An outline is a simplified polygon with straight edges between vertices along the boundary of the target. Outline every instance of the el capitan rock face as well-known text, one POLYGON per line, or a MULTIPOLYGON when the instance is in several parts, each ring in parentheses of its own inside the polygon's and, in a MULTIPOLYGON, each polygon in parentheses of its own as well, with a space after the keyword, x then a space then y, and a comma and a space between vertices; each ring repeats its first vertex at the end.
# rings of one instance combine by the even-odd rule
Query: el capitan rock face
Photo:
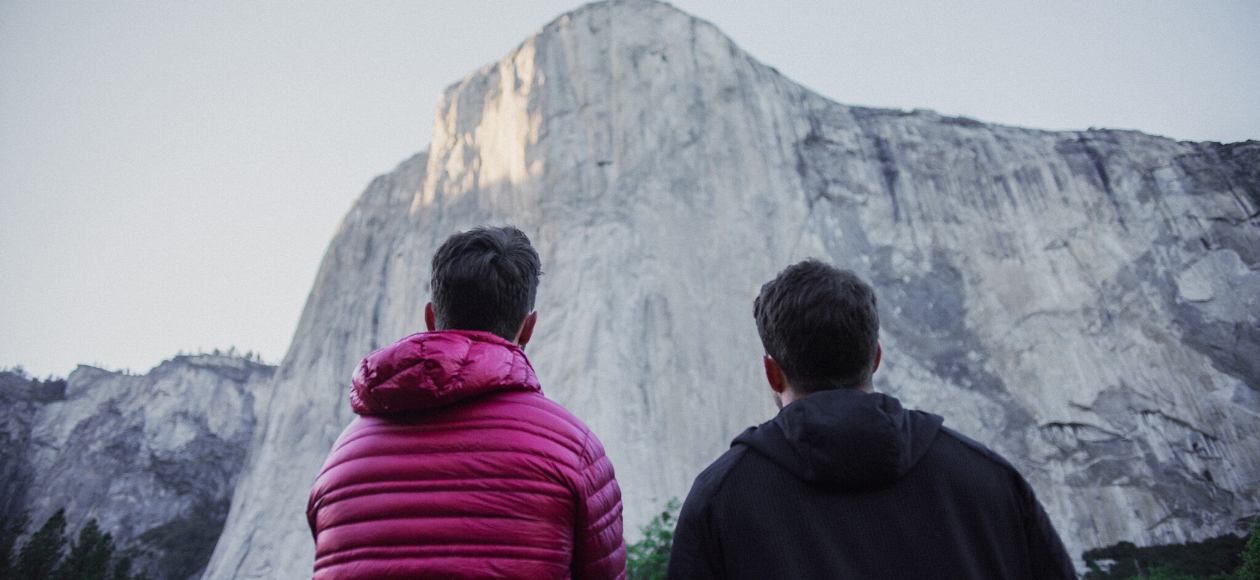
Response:
POLYGON ((314 548, 303 515, 308 489, 334 439, 352 417, 346 391, 354 366, 367 353, 423 328, 430 257, 447 235, 482 224, 515 224, 529 234, 544 261, 537 329, 528 351, 545 393, 588 423, 606 445, 623 490, 630 536, 673 496, 685 496, 694 475, 725 449, 735 434, 775 413, 762 374, 751 303, 760 286, 788 264, 813 256, 855 271, 874 285, 880 300, 884 362, 874 385, 1002 453, 1029 478, 1072 553, 1122 540, 1150 543, 1182 541, 1238 530, 1238 520, 1260 511, 1260 144, 1185 143, 1129 131, 1049 132, 984 124, 923 111, 907 112, 848 107, 813 94, 742 52, 713 26, 651 0, 625 0, 588 5, 549 24, 511 54, 447 89, 437 110, 431 147, 373 182, 350 211, 330 244, 232 502, 227 524, 205 578, 298 578, 308 576, 314 548))

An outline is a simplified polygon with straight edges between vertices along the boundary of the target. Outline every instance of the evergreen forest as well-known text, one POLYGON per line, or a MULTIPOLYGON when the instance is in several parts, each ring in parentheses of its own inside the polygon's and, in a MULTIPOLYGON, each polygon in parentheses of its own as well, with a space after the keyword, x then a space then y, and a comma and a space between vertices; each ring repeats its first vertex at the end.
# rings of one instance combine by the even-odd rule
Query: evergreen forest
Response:
POLYGON ((80 531, 76 540, 72 541, 65 536, 66 521, 63 509, 53 514, 40 528, 22 542, 22 535, 29 522, 26 518, 0 519, 0 580, 148 580, 144 572, 133 574, 131 557, 117 555, 111 534, 101 531, 95 519, 89 520, 80 531))

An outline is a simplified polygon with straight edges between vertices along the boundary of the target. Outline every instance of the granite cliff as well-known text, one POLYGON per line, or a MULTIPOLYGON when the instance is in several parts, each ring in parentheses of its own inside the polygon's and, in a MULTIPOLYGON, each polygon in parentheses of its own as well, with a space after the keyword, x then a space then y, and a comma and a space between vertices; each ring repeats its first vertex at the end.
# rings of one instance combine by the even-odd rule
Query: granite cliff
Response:
POLYGON ((875 385, 1001 452, 1029 478, 1072 553, 1125 540, 1143 544, 1185 541, 1236 530, 1260 505, 1260 143, 1189 143, 1128 131, 1052 132, 992 125, 933 113, 849 107, 818 96, 748 56, 713 26, 652 0, 615 0, 585 6, 549 24, 507 56, 446 89, 438 106, 430 147, 372 182, 348 213, 330 243, 292 344, 281 366, 206 578, 305 578, 314 548, 303 517, 307 491, 331 444, 352 416, 347 399, 348 377, 364 354, 422 328, 430 257, 447 235, 479 225, 511 223, 527 232, 540 252, 545 272, 538 298, 539 323, 528 351, 546 393, 588 423, 605 443, 622 487, 630 536, 671 497, 685 495, 695 474, 727 447, 733 435, 775 413, 763 378, 750 305, 761 284, 795 261, 814 256, 853 270, 874 284, 880 299, 885 357, 875 385))
POLYGON ((198 355, 176 357, 140 376, 81 365, 63 381, 34 382, 14 372, 0 372, 0 436, 6 441, 0 458, 5 497, 3 517, 28 513, 33 531, 58 509, 64 508, 72 538, 87 520, 96 518, 102 530, 111 534, 118 547, 135 558, 136 569, 146 569, 151 577, 181 580, 199 571, 209 557, 215 535, 226 517, 227 504, 245 460, 256 422, 257 396, 276 368, 236 356, 198 355))

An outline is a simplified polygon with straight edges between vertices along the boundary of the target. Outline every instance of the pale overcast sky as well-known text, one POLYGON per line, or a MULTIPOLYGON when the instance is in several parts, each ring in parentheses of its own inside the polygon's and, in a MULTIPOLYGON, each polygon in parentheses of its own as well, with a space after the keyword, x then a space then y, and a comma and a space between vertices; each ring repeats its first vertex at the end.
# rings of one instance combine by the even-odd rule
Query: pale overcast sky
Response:
MULTIPOLYGON (((259 352, 271 363, 283 357, 332 230, 371 178, 427 146, 438 94, 445 86, 502 57, 537 29, 579 4, 552 0, 510 1, 177 2, 0 0, 0 368, 21 365, 37 376, 66 375, 79 363, 143 372, 179 352, 229 348, 259 352)), ((680 0, 673 5, 716 24, 747 52, 796 81, 842 103, 904 109, 924 108, 996 123, 1047 129, 1124 128, 1186 140, 1239 141, 1260 136, 1260 3, 1254 0, 1184 2, 1155 0, 825 2, 680 0)))

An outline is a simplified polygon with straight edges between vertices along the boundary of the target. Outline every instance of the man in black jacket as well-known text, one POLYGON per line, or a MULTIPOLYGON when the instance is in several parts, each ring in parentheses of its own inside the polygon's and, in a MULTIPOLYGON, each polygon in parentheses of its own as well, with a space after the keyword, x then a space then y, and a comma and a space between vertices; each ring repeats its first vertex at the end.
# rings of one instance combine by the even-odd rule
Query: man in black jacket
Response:
POLYGON ((789 267, 764 286, 753 307, 764 350, 766 376, 781 410, 775 418, 736 437, 731 449, 700 474, 684 504, 675 533, 668 576, 670 580, 746 578, 753 579, 867 578, 872 579, 1075 579, 1072 562, 1028 483, 1008 462, 979 443, 943 426, 941 416, 902 408, 898 399, 872 391, 871 375, 879 366, 878 316, 874 291, 854 274, 811 260, 789 267))

